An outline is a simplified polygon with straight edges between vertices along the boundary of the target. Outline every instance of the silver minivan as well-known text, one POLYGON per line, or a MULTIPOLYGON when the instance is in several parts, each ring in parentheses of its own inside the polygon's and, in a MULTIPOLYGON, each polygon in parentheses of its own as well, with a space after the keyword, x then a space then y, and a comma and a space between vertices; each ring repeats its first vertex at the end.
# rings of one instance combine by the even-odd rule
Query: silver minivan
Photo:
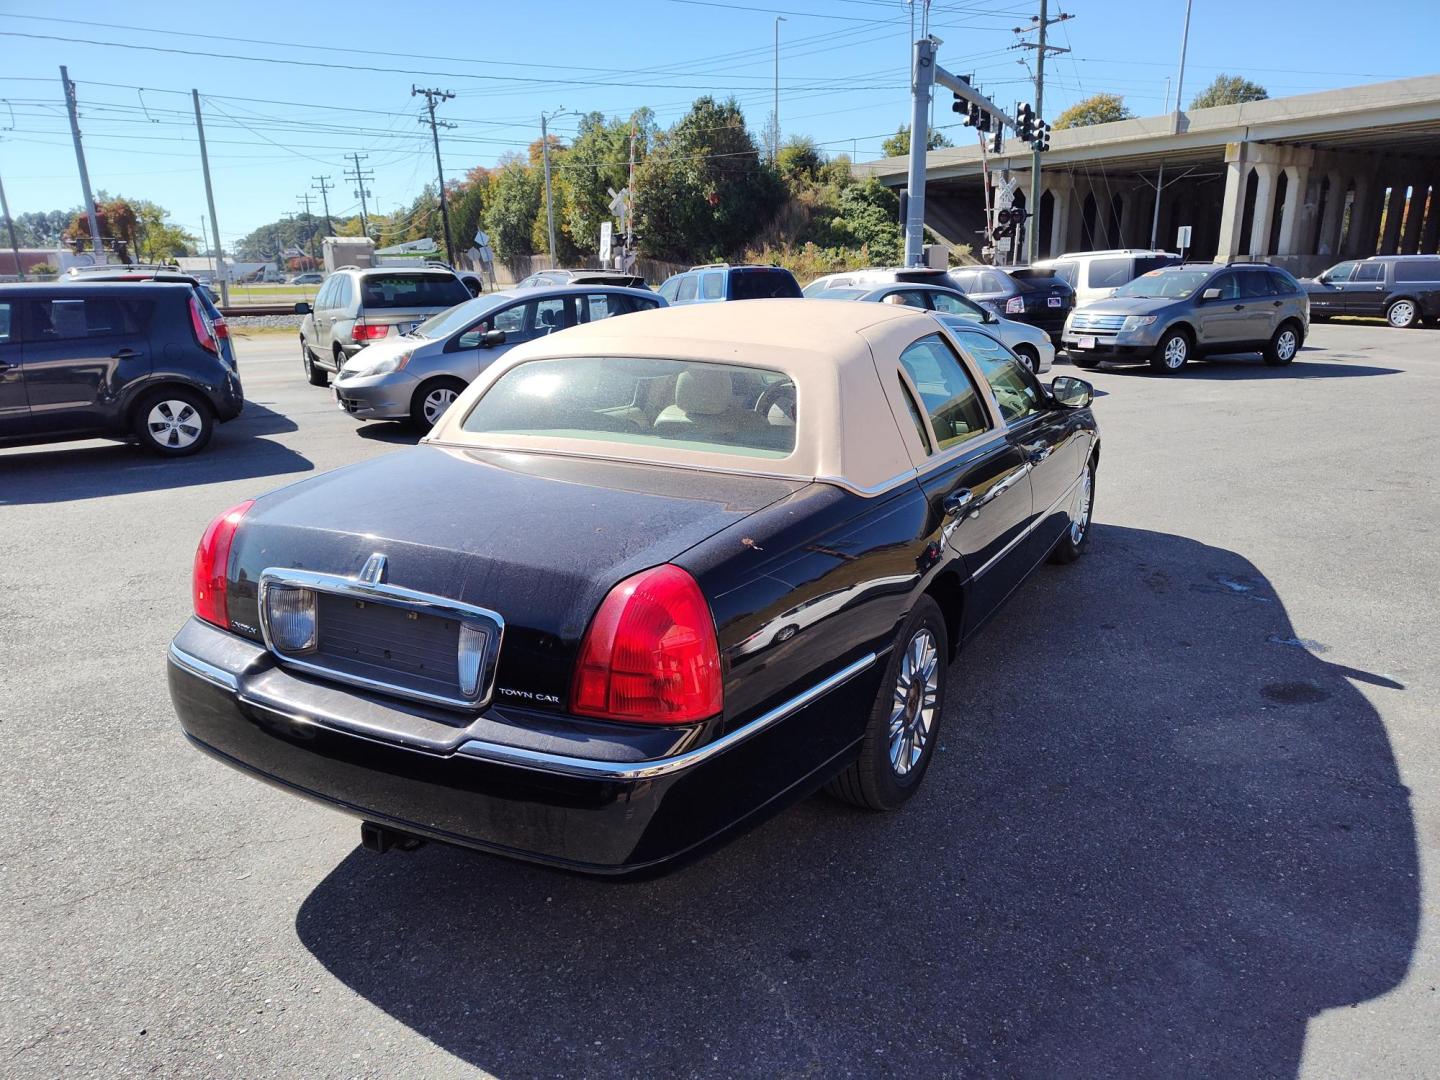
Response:
POLYGON ((523 289, 491 293, 446 310, 405 333, 369 347, 345 363, 333 386, 338 406, 358 419, 407 420, 421 431, 428 431, 477 374, 514 346, 572 326, 662 306, 666 300, 649 290, 593 285, 523 289))
POLYGON ((331 371, 338 373, 348 359, 375 343, 398 338, 434 315, 471 299, 471 292, 454 272, 440 268, 360 268, 348 267, 331 274, 312 303, 296 303, 294 312, 304 316, 299 332, 303 370, 311 385, 326 386, 331 371))

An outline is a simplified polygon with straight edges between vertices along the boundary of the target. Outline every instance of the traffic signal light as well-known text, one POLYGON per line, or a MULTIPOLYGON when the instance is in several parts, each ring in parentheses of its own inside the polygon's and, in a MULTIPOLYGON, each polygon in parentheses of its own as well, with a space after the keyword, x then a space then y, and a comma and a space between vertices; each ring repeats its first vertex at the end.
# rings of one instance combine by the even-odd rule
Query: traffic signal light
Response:
POLYGON ((1050 146, 1050 125, 1044 121, 1037 119, 1035 123, 1035 129, 1033 149, 1038 152, 1046 152, 1050 146))
MULTIPOLYGON (((1003 129, 998 126, 991 136, 989 149, 991 154, 999 154, 1003 152, 1003 129)), ((986 129, 988 131, 988 124, 986 129)))
POLYGON ((1027 103, 1021 103, 1016 106, 1015 126, 1016 134, 1022 141, 1029 142, 1035 137, 1035 114, 1032 106, 1027 103))

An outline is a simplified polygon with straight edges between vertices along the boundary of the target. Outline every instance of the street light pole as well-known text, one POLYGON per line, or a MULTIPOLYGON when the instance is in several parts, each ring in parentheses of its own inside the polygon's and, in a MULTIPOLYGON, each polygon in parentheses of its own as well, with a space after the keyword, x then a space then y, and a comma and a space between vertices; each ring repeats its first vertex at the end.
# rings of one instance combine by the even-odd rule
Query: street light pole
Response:
POLYGON ((566 110, 562 107, 549 114, 542 112, 540 116, 542 139, 542 152, 544 175, 548 244, 548 252, 553 268, 558 264, 557 253, 556 234, 553 209, 550 156, 548 142, 548 121, 564 114, 566 110))
POLYGON ((776 16, 774 23, 774 96, 772 136, 773 140, 772 151, 772 161, 778 161, 778 153, 780 142, 780 122, 779 103, 780 99, 779 82, 779 26, 781 22, 787 21, 784 16, 776 16))

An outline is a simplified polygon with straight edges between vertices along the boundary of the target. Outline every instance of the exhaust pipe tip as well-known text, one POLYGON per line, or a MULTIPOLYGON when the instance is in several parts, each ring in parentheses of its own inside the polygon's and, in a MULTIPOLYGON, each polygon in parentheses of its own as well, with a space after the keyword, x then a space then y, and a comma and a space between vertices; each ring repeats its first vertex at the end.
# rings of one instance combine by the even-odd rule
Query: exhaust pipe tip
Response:
POLYGON ((425 844, 425 840, 411 834, 369 821, 362 821, 361 826, 361 844, 366 850, 379 854, 383 854, 393 849, 397 849, 403 852, 412 852, 425 844))

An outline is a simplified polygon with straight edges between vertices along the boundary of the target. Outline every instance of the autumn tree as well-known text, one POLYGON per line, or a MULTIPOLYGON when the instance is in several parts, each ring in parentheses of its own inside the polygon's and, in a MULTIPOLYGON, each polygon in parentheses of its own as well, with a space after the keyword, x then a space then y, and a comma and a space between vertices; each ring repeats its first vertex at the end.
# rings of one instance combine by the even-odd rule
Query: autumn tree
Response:
POLYGON ((1104 124, 1133 118, 1134 114, 1125 104, 1122 96, 1108 93, 1098 93, 1064 110, 1051 126, 1055 130, 1104 124))
POLYGON ((1190 109, 1198 109, 1237 104, 1268 99, 1269 95, 1266 89, 1258 84, 1239 76, 1232 76, 1222 73, 1216 77, 1208 87, 1195 96, 1190 105, 1190 109))

